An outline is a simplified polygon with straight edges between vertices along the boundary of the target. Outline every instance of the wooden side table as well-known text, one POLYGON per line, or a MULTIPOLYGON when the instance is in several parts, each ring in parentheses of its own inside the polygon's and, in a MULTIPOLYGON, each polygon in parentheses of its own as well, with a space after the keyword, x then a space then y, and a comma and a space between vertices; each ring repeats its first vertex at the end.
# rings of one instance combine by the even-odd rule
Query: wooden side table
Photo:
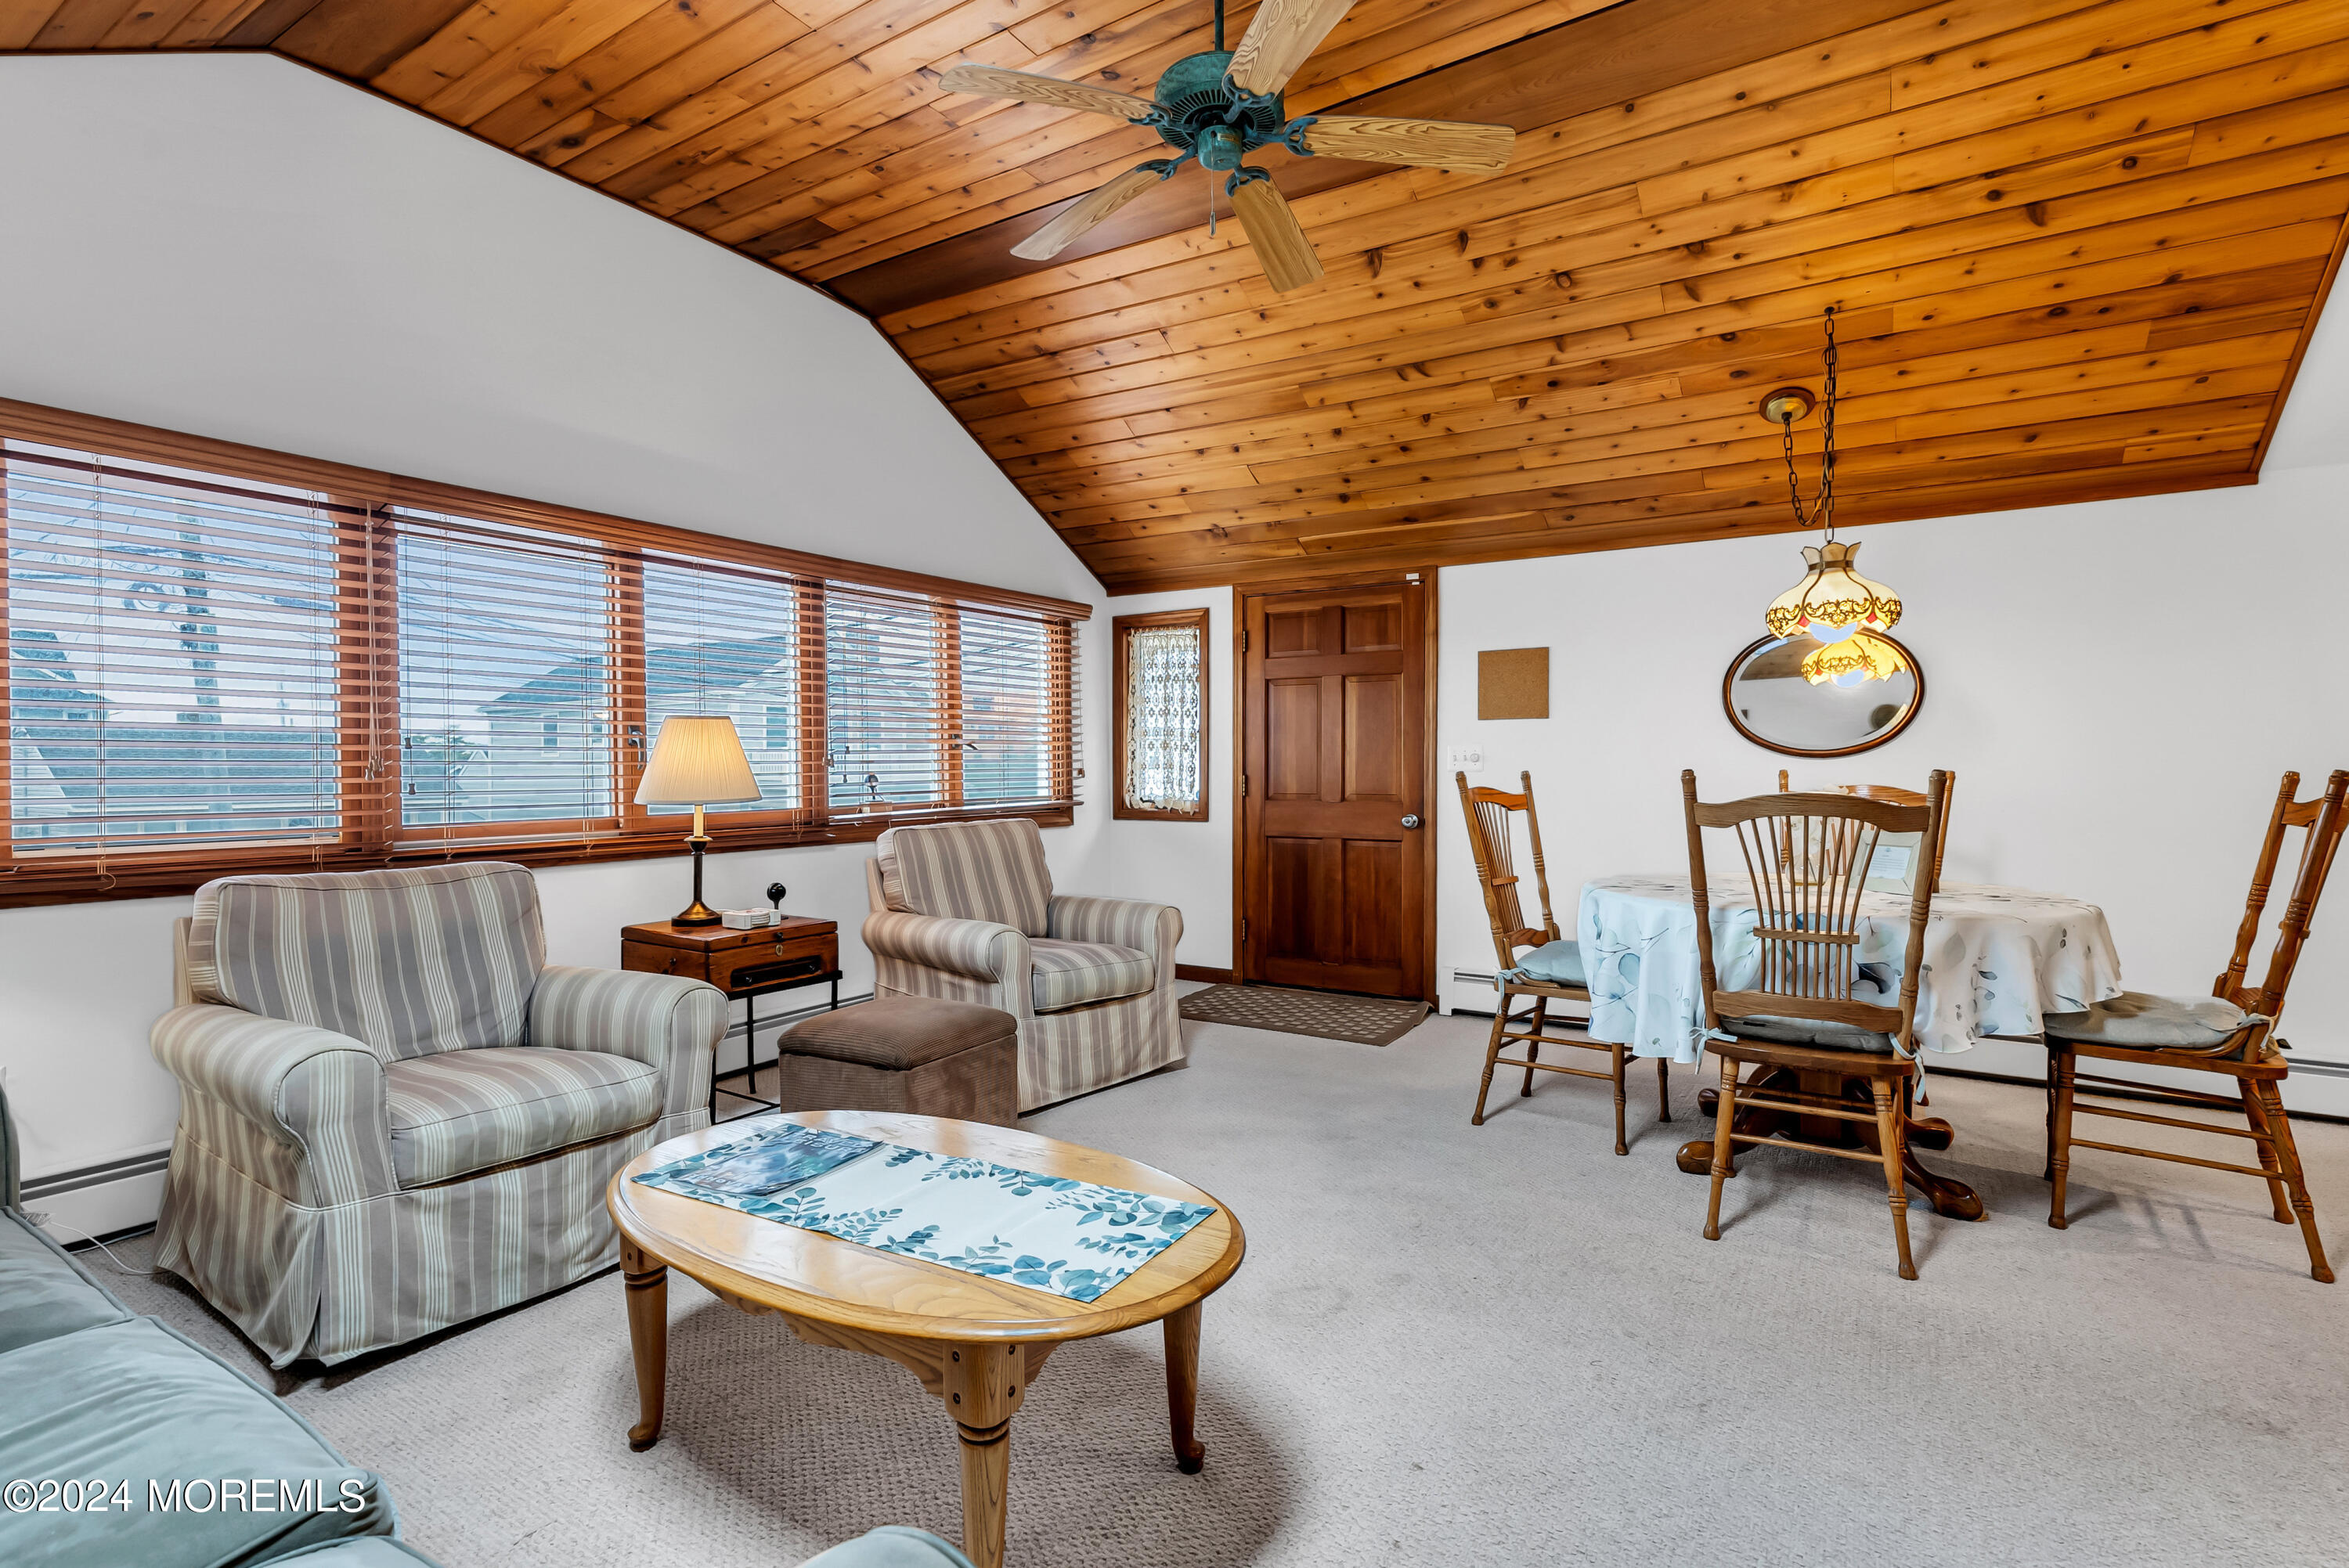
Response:
POLYGON ((749 1078, 747 1088, 755 1089, 755 1004, 757 997, 829 982, 832 1008, 839 1008, 839 971, 837 923, 802 916, 785 916, 781 924, 749 930, 732 930, 721 926, 679 927, 667 921, 626 926, 622 933, 622 969, 676 975, 705 981, 746 1004, 746 1066, 721 1073, 714 1067, 709 1111, 716 1121, 715 1101, 719 1094, 772 1109, 785 1109, 776 1100, 722 1087, 724 1079, 749 1078))

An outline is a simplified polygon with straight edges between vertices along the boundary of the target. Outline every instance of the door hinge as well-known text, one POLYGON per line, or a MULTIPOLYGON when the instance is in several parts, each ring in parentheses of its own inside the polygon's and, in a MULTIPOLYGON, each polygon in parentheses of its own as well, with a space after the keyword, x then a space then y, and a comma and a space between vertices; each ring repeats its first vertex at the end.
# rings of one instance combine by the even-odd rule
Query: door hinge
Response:
POLYGON ((1244 945, 1247 940, 1248 927, 1248 922, 1244 917, 1240 923, 1239 941, 1244 945))
POLYGON ((1240 793, 1243 799, 1247 799, 1249 795, 1249 776, 1243 772, 1240 780, 1240 793))
POLYGON ((1244 628, 1242 632, 1240 648, 1242 653, 1247 652, 1250 645, 1250 631, 1244 628))

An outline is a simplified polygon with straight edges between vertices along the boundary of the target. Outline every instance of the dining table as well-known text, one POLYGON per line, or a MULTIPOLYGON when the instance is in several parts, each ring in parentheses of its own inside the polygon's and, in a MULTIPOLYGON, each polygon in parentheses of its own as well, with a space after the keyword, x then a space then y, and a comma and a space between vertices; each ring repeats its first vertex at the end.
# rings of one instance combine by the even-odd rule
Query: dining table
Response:
MULTIPOLYGON (((2077 898, 2006 886, 1945 882, 1933 895, 1925 931, 1913 1030, 1920 1070, 1929 1058, 1963 1053, 1983 1038, 2037 1039, 2048 1012, 2076 1012, 2122 993, 2119 961, 2106 917, 2098 906, 2077 898)), ((1706 1039, 1692 883, 1686 873, 1635 873, 1593 877, 1580 891, 1577 934, 1590 996, 1588 1033, 1594 1040, 1628 1045, 1637 1056, 1700 1061, 1706 1039)), ((1855 1000, 1896 1006, 1909 944, 1909 900, 1906 894, 1868 891, 1860 897, 1855 1000)), ((1757 985, 1762 959, 1756 901, 1747 878, 1708 875, 1708 904, 1718 986, 1726 991, 1757 985)), ((1984 1209, 1971 1187, 1930 1171, 1916 1157, 1915 1149, 1946 1150, 1955 1135, 1946 1119, 1916 1117, 1905 1109, 1909 1141, 1908 1172, 1944 1216, 1980 1219, 1984 1209)), ((1683 1145, 1677 1159, 1683 1171, 1709 1173, 1713 1149, 1707 1139, 1683 1145)), ((1740 1113, 1739 1131, 1767 1135, 1782 1119, 1782 1112, 1740 1113)), ((1855 1134, 1873 1139, 1872 1125, 1855 1134)))

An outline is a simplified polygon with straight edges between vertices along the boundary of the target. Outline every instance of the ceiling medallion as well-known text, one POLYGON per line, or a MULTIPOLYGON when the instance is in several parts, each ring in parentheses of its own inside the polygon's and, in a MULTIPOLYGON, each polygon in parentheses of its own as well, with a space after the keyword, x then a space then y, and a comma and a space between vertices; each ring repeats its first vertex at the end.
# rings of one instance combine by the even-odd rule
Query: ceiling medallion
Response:
POLYGON ((1801 497, 1791 427, 1822 403, 1803 387, 1781 387, 1764 398, 1761 413, 1782 428, 1791 508, 1802 527, 1823 529, 1826 538, 1819 547, 1803 547, 1808 574, 1774 600, 1764 614, 1771 635, 1788 640, 1806 636, 1823 645, 1804 659, 1803 673, 1811 683, 1848 686, 1889 677, 1909 666, 1891 645, 1870 634, 1886 632, 1901 619, 1901 601, 1891 589, 1861 575, 1853 563, 1858 545, 1837 542, 1834 536, 1837 348, 1834 334, 1834 306, 1825 315, 1824 447, 1818 494, 1807 509, 1801 497))

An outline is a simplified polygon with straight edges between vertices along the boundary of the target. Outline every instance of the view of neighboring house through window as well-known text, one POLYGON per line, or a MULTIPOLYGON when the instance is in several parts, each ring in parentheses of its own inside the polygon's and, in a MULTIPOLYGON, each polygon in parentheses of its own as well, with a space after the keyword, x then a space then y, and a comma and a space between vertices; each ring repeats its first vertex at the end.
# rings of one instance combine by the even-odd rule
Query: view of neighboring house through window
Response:
POLYGON ((400 821, 405 828, 450 828, 501 823, 590 824, 616 817, 607 567, 594 542, 430 514, 401 513, 397 544, 400 821))
MULTIPOLYGON (((795 589, 788 580, 647 562, 643 571, 646 736, 657 738, 662 719, 676 714, 723 714, 732 718, 762 797, 756 802, 709 806, 710 812, 784 811, 801 805, 799 738, 795 707, 800 669, 795 589)), ((690 807, 653 807, 655 814, 690 813, 690 807)))
POLYGON ((962 799, 966 804, 1021 802, 1049 798, 1052 780, 1048 708, 1053 676, 1050 631, 1036 621, 966 610, 959 616, 960 730, 962 799))
POLYGON ((186 889, 235 871, 353 868, 431 854, 507 854, 535 861, 671 851, 682 808, 637 806, 632 798, 661 723, 682 714, 731 718, 761 793, 756 801, 713 805, 737 845, 795 843, 833 823, 974 811, 1062 810, 1076 799, 1074 605, 883 570, 864 583, 848 562, 434 485, 19 405, 29 435, 123 444, 120 453, 0 434, 8 728, 0 903, 186 889))
POLYGON ((335 837, 338 827, 337 616, 335 531, 320 495, 11 439, 5 443, 9 704, 9 841, 16 853, 172 846, 197 835, 211 842, 287 842, 335 837))

